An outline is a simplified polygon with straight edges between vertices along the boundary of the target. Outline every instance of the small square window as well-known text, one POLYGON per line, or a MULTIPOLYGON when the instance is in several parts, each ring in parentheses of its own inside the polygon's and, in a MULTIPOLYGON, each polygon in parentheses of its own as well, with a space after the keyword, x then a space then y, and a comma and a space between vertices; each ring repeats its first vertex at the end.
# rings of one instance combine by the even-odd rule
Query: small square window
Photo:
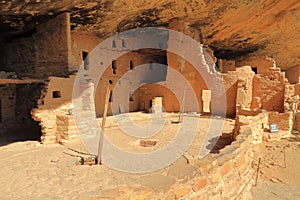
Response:
POLYGON ((52 97, 55 98, 61 98, 61 92, 59 91, 53 91, 52 93, 52 97))
POLYGON ((116 41, 114 39, 112 42, 112 48, 116 48, 116 41))

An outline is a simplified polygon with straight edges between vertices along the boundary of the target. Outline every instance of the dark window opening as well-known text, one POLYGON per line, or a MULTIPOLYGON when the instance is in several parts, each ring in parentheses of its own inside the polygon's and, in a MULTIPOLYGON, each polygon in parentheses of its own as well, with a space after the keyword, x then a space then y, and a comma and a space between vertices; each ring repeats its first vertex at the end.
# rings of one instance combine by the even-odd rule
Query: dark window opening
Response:
POLYGON ((116 41, 114 39, 112 42, 112 47, 115 48, 116 48, 116 41))
POLYGON ((84 51, 82 51, 82 59, 84 62, 84 69, 87 70, 89 69, 88 52, 84 51))
POLYGON ((253 67, 252 70, 256 75, 257 73, 257 68, 255 67, 253 67))
POLYGON ((129 101, 133 102, 134 101, 133 94, 131 91, 130 94, 129 101))
POLYGON ((113 91, 110 91, 109 102, 112 102, 113 100, 113 91))
POLYGON ((61 98, 61 92, 59 91, 53 91, 52 93, 52 97, 55 98, 61 98))
POLYGON ((110 80, 108 81, 111 86, 113 83, 113 82, 114 81, 110 80))
POLYGON ((122 48, 126 48, 126 44, 124 39, 122 39, 122 48))
POLYGON ((116 60, 112 60, 112 66, 113 74, 116 74, 117 65, 116 64, 116 60))
POLYGON ((131 71, 134 67, 133 62, 134 61, 130 60, 130 69, 131 71))

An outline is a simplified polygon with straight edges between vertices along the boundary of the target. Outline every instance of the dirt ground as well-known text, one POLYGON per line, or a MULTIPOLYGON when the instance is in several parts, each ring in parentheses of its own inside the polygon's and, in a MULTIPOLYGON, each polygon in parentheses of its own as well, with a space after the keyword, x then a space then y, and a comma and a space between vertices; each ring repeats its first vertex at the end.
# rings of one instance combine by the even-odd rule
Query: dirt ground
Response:
MULTIPOLYGON (((97 199, 102 196, 108 199, 122 196, 123 199, 130 199, 129 197, 135 196, 141 199, 149 194, 168 190, 172 184, 172 180, 161 176, 166 173, 166 168, 152 173, 142 174, 132 174, 116 171, 104 166, 98 166, 78 165, 81 156, 75 151, 85 151, 80 142, 76 141, 63 146, 57 144, 43 145, 36 141, 12 141, 17 138, 1 136, 0 149, 0 199, 97 199), (141 185, 145 186, 145 190, 131 190, 136 185, 141 185), (129 185, 131 187, 130 191, 126 189, 129 185)), ((250 190, 254 199, 300 199, 300 138, 298 134, 291 138, 285 139, 281 141, 274 141, 260 144, 255 146, 254 152, 255 156, 253 167, 257 168, 259 155, 261 157, 261 161, 257 185, 250 190)), ((147 152, 163 146, 172 138, 179 125, 177 124, 168 123, 166 128, 162 129, 160 133, 152 137, 152 139, 158 141, 157 145, 150 147, 142 147, 136 139, 123 134, 118 128, 113 126, 107 129, 106 135, 117 145, 130 151, 143 152, 147 152)), ((199 133, 194 142, 188 150, 189 155, 194 155, 198 151, 197 146, 203 137, 201 133, 207 131, 209 119, 204 117, 200 120, 204 123, 199 128, 199 133)), ((223 132, 227 133, 232 130, 234 123, 232 119, 227 119, 224 128, 223 132)), ((135 123, 143 125, 148 123, 144 116, 134 117, 135 123)), ((185 162, 185 158, 181 157, 171 166, 175 166, 179 163, 185 162)), ((169 121, 175 120, 176 117, 170 115, 169 121)))
POLYGON ((297 200, 300 199, 300 134, 294 134, 293 137, 280 140, 281 141, 271 141, 262 143, 255 146, 254 151, 254 158, 255 158, 253 167, 257 169, 259 157, 261 158, 258 177, 257 182, 257 186, 253 187, 252 190, 253 198, 262 200, 267 199, 293 199, 297 200))

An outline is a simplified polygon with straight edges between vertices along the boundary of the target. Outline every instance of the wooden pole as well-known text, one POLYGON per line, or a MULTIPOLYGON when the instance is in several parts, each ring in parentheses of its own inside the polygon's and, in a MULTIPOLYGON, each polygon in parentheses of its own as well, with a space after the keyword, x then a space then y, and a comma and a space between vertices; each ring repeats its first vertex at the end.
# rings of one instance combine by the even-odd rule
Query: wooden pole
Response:
POLYGON ((106 119, 108 107, 109 100, 110 94, 109 86, 108 85, 106 92, 105 101, 104 110, 103 114, 102 125, 101 129, 99 143, 98 148, 97 165, 102 164, 102 154, 103 144, 104 132, 106 119))
POLYGON ((258 177, 260 166, 261 161, 261 157, 259 157, 257 170, 256 175, 255 182, 254 186, 258 185, 257 184, 258 177))
POLYGON ((285 147, 283 147, 284 159, 284 168, 286 168, 287 167, 286 162, 286 156, 285 147))

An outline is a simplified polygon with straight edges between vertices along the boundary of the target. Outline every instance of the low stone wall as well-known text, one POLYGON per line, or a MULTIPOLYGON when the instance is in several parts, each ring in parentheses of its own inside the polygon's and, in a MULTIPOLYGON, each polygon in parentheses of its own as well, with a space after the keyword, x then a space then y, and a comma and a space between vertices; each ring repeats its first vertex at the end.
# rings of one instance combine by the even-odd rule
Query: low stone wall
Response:
POLYGON ((236 117, 235 128, 235 136, 239 134, 241 126, 246 125, 251 125, 252 135, 252 140, 253 144, 260 143, 263 141, 268 141, 274 139, 280 139, 285 137, 289 137, 293 128, 293 113, 291 112, 282 113, 274 112, 261 111, 256 116, 255 114, 259 111, 249 111, 241 110, 240 109, 239 114, 241 114, 236 117), (272 122, 278 125, 279 132, 275 133, 270 133, 269 126, 272 122))
MULTIPOLYGON (((244 125, 250 126, 251 124, 252 136, 252 143, 256 144, 257 143, 261 143, 263 140, 264 135, 264 131, 268 129, 268 112, 262 112, 258 114, 253 116, 238 115, 236 118, 235 125, 235 132, 234 137, 238 136, 242 131, 241 130, 242 126, 246 126, 244 125)), ((245 111, 241 111, 238 113, 248 114, 253 114, 255 113, 250 113, 245 111)))
POLYGON ((193 200, 206 199, 224 200, 229 199, 243 199, 248 193, 243 191, 247 190, 252 186, 254 172, 251 167, 252 157, 252 132, 250 126, 245 125, 240 128, 241 131, 232 144, 220 150, 220 153, 216 154, 210 154, 203 158, 188 158, 187 156, 183 156, 177 161, 170 166, 148 177, 141 178, 136 184, 117 187, 111 190, 103 191, 101 196, 100 196, 95 199, 107 199, 107 197, 118 199, 123 199, 121 195, 124 193, 128 196, 138 199, 189 199, 193 200))
POLYGON ((51 143, 62 142, 57 137, 58 130, 58 126, 57 122, 62 124, 62 122, 57 121, 57 116, 67 116, 69 109, 72 109, 72 94, 70 91, 74 90, 73 89, 75 75, 69 78, 49 77, 49 80, 46 85, 45 90, 41 92, 41 96, 38 102, 37 108, 32 109, 31 113, 32 117, 35 121, 38 121, 41 127, 42 135, 40 140, 44 143, 51 143), (61 87, 62 84, 65 87, 61 87))
POLYGON ((269 112, 269 124, 273 123, 277 124, 280 131, 283 132, 288 135, 291 133, 293 126, 293 113, 291 112, 282 113, 274 112, 269 112))
POLYGON ((230 145, 220 150, 220 153, 211 155, 198 161, 199 169, 200 174, 191 180, 189 184, 179 184, 175 189, 175 199, 186 196, 190 199, 233 199, 236 197, 242 198, 243 194, 242 192, 247 186, 251 186, 251 184, 253 173, 251 166, 252 154, 252 147, 251 138, 252 132, 249 126, 242 126, 240 135, 237 136, 235 141, 230 145), (191 193, 184 195, 183 191, 188 189, 182 189, 191 187, 191 193))
POLYGON ((57 125, 56 132, 56 141, 61 144, 64 144, 72 140, 78 139, 78 134, 77 130, 73 116, 69 115, 57 115, 56 118, 56 127, 57 125))
POLYGON ((300 131, 300 113, 296 113, 295 115, 295 119, 294 126, 293 128, 295 129, 293 130, 300 131))

